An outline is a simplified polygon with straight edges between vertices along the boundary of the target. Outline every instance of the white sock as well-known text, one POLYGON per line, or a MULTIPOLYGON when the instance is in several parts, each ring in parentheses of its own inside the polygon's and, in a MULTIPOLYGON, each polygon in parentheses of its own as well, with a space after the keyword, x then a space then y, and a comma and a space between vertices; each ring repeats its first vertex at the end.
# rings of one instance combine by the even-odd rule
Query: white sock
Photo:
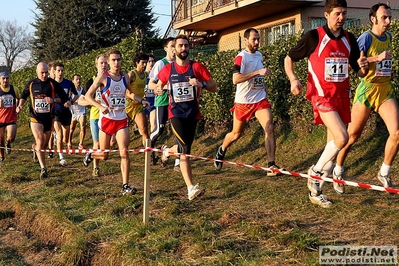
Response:
POLYGON ((333 140, 326 144, 325 148, 317 163, 313 168, 314 171, 322 171, 325 165, 333 158, 338 154, 339 150, 335 145, 333 140))
POLYGON ((342 175, 344 171, 344 167, 342 166, 340 166, 336 165, 334 169, 334 173, 338 176, 342 175))
POLYGON ((175 159, 175 166, 181 165, 180 164, 180 159, 176 158, 178 159, 175 159))
POLYGON ((64 157, 63 153, 59 153, 59 158, 60 160, 64 159, 64 157))
POLYGON ((380 172, 381 176, 388 176, 390 172, 391 166, 389 165, 387 165, 383 163, 381 167, 380 172))

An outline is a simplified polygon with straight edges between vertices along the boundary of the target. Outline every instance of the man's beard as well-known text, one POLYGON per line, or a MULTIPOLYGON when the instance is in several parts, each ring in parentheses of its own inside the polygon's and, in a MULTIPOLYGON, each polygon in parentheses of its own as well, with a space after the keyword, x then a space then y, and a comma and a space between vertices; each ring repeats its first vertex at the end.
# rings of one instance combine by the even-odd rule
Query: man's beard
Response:
POLYGON ((183 60, 187 59, 187 58, 189 54, 188 50, 187 52, 184 52, 176 54, 176 55, 179 59, 183 60), (182 55, 182 53, 187 53, 184 55, 182 55))

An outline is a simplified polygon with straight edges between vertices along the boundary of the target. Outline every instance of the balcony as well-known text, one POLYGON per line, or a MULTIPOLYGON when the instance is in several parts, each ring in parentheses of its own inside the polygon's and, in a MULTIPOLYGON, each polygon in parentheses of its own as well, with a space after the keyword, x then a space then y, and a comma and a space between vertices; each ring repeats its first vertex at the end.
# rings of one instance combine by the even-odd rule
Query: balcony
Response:
POLYGON ((190 31, 198 31, 207 32, 212 31, 216 32, 220 30, 224 29, 260 18, 280 13, 294 8, 308 6, 317 3, 324 2, 319 0, 181 0, 179 1, 175 0, 175 9, 174 18, 171 23, 174 29, 190 31))

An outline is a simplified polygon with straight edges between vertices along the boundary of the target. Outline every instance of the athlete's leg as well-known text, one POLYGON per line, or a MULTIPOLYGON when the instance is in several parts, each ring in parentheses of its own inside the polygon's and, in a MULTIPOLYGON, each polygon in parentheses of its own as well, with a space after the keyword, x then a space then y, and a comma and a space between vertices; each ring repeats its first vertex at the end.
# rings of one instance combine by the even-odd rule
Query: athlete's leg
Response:
POLYGON ((270 108, 265 109, 259 110, 255 112, 255 117, 257 118, 265 133, 265 145, 267 153, 268 161, 269 162, 275 161, 275 156, 276 144, 274 132, 273 118, 272 113, 270 108))
POLYGON ((146 140, 149 139, 148 130, 148 122, 144 110, 136 115, 134 120, 138 127, 139 132, 142 136, 142 141, 144 148, 146 144, 146 140))
POLYGON ((116 139, 118 146, 119 151, 120 149, 121 165, 121 171, 123 184, 128 184, 129 182, 130 162, 130 160, 128 148, 130 138, 129 137, 129 130, 128 128, 124 128, 119 130, 116 134, 116 139))
POLYGON ((351 121, 349 124, 347 129, 349 137, 347 144, 341 149, 337 156, 336 163, 337 167, 342 167, 347 156, 352 146, 360 137, 371 112, 371 109, 367 107, 363 104, 359 102, 353 104, 351 112, 351 121))
POLYGON ((398 104, 396 99, 390 99, 385 102, 379 107, 378 112, 384 121, 389 133, 389 137, 388 138, 385 146, 384 163, 386 165, 392 165, 394 159, 398 151, 399 143, 399 111, 398 104))
POLYGON ((233 114, 233 128, 231 132, 227 133, 223 141, 222 146, 222 150, 224 151, 228 150, 227 149, 232 143, 240 138, 243 131, 246 123, 245 121, 241 121, 236 118, 235 111, 233 114))
POLYGON ((86 136, 86 115, 81 115, 79 118, 80 133, 79 136, 79 145, 83 145, 85 136, 86 136))

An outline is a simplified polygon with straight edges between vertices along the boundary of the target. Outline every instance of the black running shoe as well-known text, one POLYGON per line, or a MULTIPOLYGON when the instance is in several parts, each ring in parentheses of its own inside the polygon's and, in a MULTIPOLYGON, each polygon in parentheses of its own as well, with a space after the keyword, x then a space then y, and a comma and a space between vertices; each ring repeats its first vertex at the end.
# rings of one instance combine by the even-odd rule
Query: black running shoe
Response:
POLYGON ((222 169, 223 163, 224 162, 219 161, 215 161, 218 160, 223 160, 225 155, 225 151, 222 150, 222 144, 218 149, 218 150, 215 157, 214 165, 217 171, 220 171, 222 169))

